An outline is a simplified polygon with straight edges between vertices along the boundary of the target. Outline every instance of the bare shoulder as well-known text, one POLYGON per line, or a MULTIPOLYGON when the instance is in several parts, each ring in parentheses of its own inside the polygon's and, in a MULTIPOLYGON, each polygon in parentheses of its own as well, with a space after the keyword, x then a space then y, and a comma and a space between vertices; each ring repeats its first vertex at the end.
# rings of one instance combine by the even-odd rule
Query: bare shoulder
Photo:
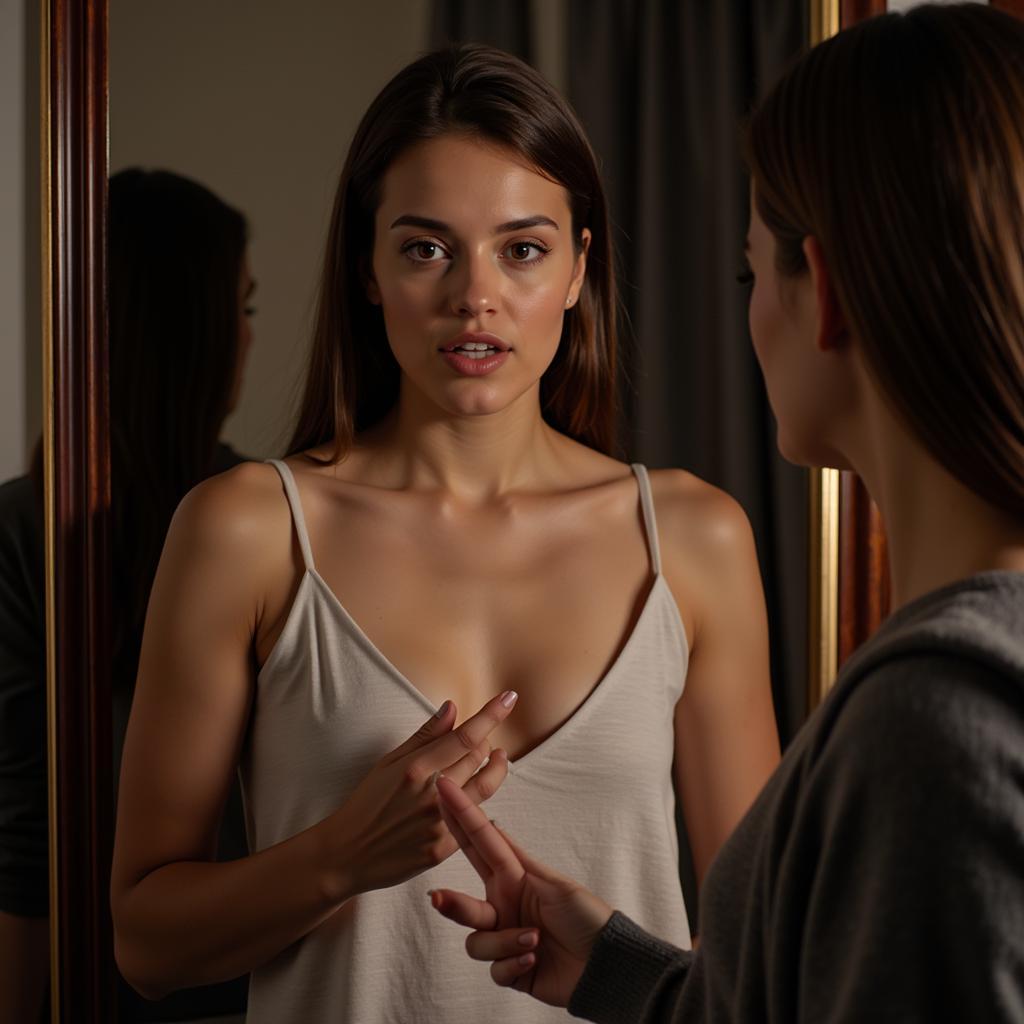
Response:
POLYGON ((719 626, 736 622, 747 612, 759 622, 763 615, 763 593, 753 533, 748 518, 739 503, 724 491, 683 470, 669 469, 650 473, 665 574, 694 647, 719 626))
POLYGON ((240 569, 257 568, 276 555, 286 554, 290 547, 290 513, 282 492, 280 477, 274 467, 263 463, 246 462, 200 483, 187 494, 176 510, 168 536, 168 548, 186 549, 193 554, 235 564, 240 569))
POLYGON ((666 549, 666 560, 680 560, 685 564, 722 569, 725 563, 748 560, 754 556, 753 537, 748 517, 738 502, 724 491, 681 469, 652 470, 650 477, 660 536, 666 549))

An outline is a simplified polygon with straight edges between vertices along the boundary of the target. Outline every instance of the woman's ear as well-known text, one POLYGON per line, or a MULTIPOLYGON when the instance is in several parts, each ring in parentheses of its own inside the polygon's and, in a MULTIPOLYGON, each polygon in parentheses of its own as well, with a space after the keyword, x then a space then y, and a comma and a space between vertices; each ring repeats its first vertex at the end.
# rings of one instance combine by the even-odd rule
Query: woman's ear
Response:
POLYGON ((802 246, 811 277, 811 282, 817 302, 817 314, 816 347, 822 352, 834 350, 843 346, 848 338, 848 328, 834 289, 830 272, 820 242, 812 236, 807 236, 804 240, 802 246))
POLYGON ((583 228, 581 232, 579 251, 575 259, 573 274, 570 282, 569 295, 567 299, 567 306, 575 304, 582 289, 586 270, 586 263, 592 236, 589 228, 583 228))

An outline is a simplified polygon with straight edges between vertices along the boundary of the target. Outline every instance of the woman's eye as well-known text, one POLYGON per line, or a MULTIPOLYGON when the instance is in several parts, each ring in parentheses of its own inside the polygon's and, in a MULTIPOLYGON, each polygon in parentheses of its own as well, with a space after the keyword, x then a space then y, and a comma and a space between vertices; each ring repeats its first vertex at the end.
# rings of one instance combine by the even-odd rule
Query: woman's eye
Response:
POLYGON ((524 263, 533 263, 538 262, 546 256, 550 250, 536 242, 515 242, 506 248, 505 252, 513 262, 524 263))
POLYGON ((405 246, 402 251, 415 262, 425 263, 430 262, 436 262, 445 256, 445 251, 439 244, 428 241, 414 241, 405 246))

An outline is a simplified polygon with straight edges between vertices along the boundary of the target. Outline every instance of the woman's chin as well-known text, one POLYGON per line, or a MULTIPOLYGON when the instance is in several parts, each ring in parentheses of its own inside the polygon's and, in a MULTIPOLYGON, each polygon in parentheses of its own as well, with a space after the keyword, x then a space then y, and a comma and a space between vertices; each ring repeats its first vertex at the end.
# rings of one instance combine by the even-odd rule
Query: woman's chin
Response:
POLYGON ((820 440, 794 436, 780 427, 777 432, 777 447, 781 456, 787 461, 795 465, 811 469, 827 469, 848 470, 853 468, 842 454, 833 448, 822 444, 820 440))
POLYGON ((524 397, 522 391, 515 391, 497 382, 478 380, 461 380, 456 382, 454 387, 446 388, 438 404, 448 414, 459 417, 478 417, 495 415, 507 411, 524 397))

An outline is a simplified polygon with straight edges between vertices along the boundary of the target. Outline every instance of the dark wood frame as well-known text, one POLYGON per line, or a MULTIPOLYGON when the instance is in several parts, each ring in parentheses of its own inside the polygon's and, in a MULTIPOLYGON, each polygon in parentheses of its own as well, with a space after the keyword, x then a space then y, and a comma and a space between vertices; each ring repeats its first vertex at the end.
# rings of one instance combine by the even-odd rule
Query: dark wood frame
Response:
POLYGON ((44 375, 44 457, 47 515, 47 604, 50 795, 51 1019, 55 1022, 112 1022, 115 1018, 113 947, 109 905, 113 789, 111 768, 109 527, 110 467, 108 425, 105 246, 107 159, 107 0, 42 0, 44 375))

